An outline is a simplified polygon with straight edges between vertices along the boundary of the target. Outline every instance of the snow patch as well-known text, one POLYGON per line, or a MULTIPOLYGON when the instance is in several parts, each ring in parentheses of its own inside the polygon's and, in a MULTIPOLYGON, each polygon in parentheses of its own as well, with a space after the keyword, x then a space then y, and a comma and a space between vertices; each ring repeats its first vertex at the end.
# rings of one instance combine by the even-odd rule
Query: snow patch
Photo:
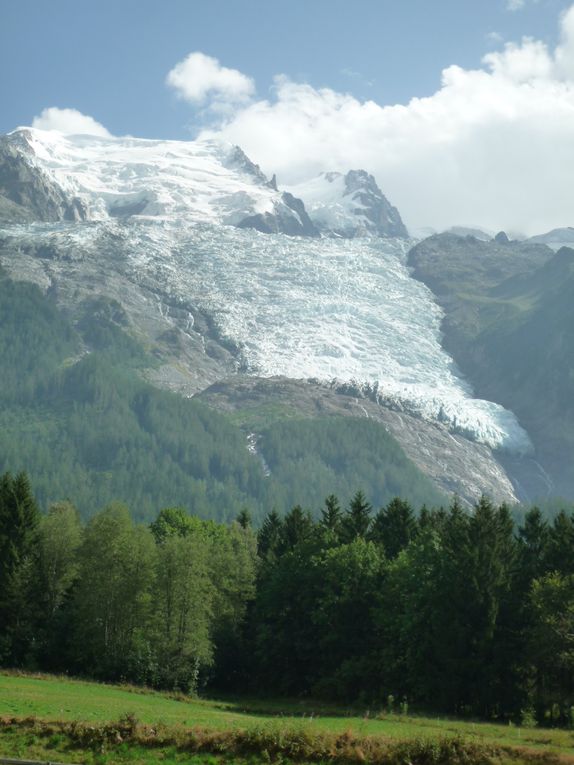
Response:
POLYGON ((133 215, 170 219, 181 218, 188 222, 195 222, 236 225, 247 217, 269 213, 299 220, 297 215, 284 203, 281 192, 271 187, 259 169, 236 146, 215 140, 181 141, 168 141, 86 135, 70 135, 30 128, 21 128, 9 134, 10 140, 24 150, 29 162, 36 165, 49 174, 68 196, 80 198, 87 205, 91 220, 103 220, 109 217, 133 215))

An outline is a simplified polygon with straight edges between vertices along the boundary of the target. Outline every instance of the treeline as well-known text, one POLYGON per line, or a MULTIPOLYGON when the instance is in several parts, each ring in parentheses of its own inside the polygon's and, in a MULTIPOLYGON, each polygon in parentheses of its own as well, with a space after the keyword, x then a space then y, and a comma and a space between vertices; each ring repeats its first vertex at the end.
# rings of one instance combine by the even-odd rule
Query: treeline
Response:
POLYGON ((26 477, 5 475, 0 480, 0 659, 3 665, 55 670, 190 691, 203 688, 282 695, 310 695, 331 700, 383 706, 395 705, 447 713, 547 724, 574 724, 574 519, 562 511, 550 524, 535 507, 517 527, 508 508, 482 499, 469 514, 455 500, 449 508, 414 511, 406 501, 396 498, 376 512, 360 491, 344 509, 333 494, 328 497, 317 521, 298 505, 283 517, 272 511, 255 533, 245 510, 228 526, 193 518, 180 509, 164 509, 149 526, 134 524, 124 506, 110 505, 82 526, 71 504, 53 505, 45 516, 39 513, 26 477))

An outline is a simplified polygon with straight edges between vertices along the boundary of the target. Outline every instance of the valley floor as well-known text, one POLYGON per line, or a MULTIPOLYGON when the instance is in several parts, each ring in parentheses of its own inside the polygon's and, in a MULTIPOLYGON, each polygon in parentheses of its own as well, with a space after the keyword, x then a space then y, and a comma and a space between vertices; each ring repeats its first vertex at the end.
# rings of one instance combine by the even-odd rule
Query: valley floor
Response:
POLYGON ((574 732, 394 714, 381 710, 347 710, 309 702, 284 702, 250 699, 218 701, 194 699, 128 687, 106 685, 63 678, 0 673, 0 756, 77 763, 194 763, 301 762, 357 763, 361 762, 422 764, 463 763, 467 765, 509 762, 574 762, 574 732))

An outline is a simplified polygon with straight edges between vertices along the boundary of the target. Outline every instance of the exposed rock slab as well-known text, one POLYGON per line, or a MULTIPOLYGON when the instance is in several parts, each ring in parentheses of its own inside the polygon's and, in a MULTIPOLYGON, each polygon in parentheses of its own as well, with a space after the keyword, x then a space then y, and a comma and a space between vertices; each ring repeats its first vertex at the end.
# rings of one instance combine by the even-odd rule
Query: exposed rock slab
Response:
POLYGON ((455 494, 467 505, 475 503, 483 492, 497 502, 516 502, 517 498, 512 483, 489 448, 448 432, 442 425, 430 423, 406 413, 395 411, 368 400, 338 393, 327 387, 311 382, 291 380, 283 377, 259 378, 237 376, 213 385, 199 395, 199 399, 219 410, 230 412, 252 410, 255 415, 259 408, 273 404, 291 409, 295 417, 318 417, 341 416, 365 418, 381 423, 398 442, 406 454, 433 482, 440 491, 448 495, 455 494))

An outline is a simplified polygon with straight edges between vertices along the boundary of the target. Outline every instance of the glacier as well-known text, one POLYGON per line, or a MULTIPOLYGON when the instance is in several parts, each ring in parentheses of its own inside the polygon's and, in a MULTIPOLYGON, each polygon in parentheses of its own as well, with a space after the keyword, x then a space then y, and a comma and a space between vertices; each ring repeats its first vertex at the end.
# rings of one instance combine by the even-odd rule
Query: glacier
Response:
MULTIPOLYGON (((478 399, 440 343, 442 313, 429 289, 410 275, 405 259, 412 242, 404 238, 329 238, 295 237, 234 227, 246 216, 276 212, 297 217, 297 208, 285 208, 284 196, 238 148, 213 141, 156 141, 126 137, 67 136, 23 127, 6 136, 29 164, 48 176, 69 197, 77 198, 87 213, 87 220, 3 225, 0 235, 14 241, 14 249, 40 246, 69 260, 98 257, 105 247, 134 281, 146 281, 177 300, 196 306, 212 316, 219 333, 239 349, 240 368, 252 374, 365 385, 376 385, 384 404, 403 409, 491 447, 524 454, 532 450, 530 439, 512 412, 493 402, 478 399)), ((331 190, 341 192, 336 178, 331 190)))
POLYGON ((427 420, 441 422, 452 431, 492 447, 522 454, 532 451, 530 439, 512 412, 493 402, 478 399, 440 343, 442 311, 428 288, 410 275, 405 258, 411 243, 401 239, 360 239, 346 240, 297 238, 218 225, 135 217, 124 220, 112 219, 78 223, 46 223, 0 228, 0 237, 14 237, 16 246, 24 247, 41 242, 71 260, 88 257, 96 258, 103 248, 112 248, 132 280, 155 284, 176 301, 197 306, 211 315, 221 335, 239 348, 242 370, 265 377, 280 375, 297 379, 377 384, 383 403, 413 413, 427 420))

